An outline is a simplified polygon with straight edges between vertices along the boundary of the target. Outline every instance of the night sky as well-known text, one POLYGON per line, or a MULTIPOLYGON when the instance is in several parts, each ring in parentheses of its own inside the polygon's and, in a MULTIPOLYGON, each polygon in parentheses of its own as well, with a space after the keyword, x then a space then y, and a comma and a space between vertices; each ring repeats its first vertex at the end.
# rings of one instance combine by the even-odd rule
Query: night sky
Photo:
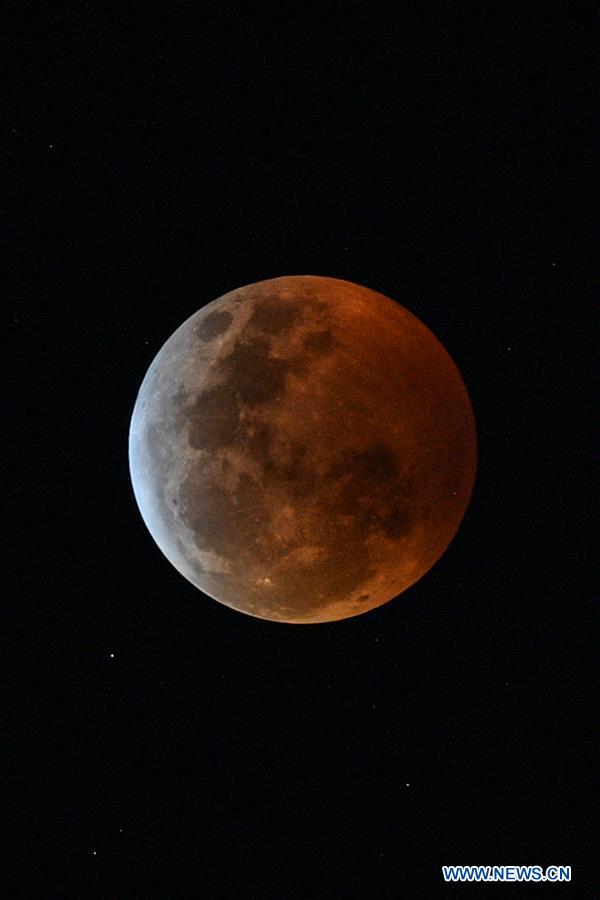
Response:
MULTIPOLYGON (((12 457, 5 471, 9 536, 5 538, 7 634, 9 786, 18 812, 9 816, 8 854, 21 862, 0 876, 6 898, 426 898, 456 892, 442 883, 441 864, 572 864, 572 886, 536 886, 540 896, 597 896, 597 867, 591 867, 597 629, 589 571, 592 560, 590 382, 593 283, 598 273, 592 226, 597 32, 591 5, 478 4, 254 4, 249 12, 231 3, 22 3, 5 25, 9 99, 4 105, 3 190, 9 266, 3 309, 9 401, 5 433, 12 457), (253 619, 210 600, 178 574, 153 543, 135 504, 128 471, 127 437, 135 397, 151 360, 176 327, 204 304, 241 285, 281 275, 308 273, 348 279, 388 295, 412 311, 440 339, 460 368, 474 406, 479 442, 479 467, 472 501, 456 538, 434 569, 398 599, 361 617, 324 625, 292 626, 253 619)), ((504 885, 502 897, 525 889, 504 885)))

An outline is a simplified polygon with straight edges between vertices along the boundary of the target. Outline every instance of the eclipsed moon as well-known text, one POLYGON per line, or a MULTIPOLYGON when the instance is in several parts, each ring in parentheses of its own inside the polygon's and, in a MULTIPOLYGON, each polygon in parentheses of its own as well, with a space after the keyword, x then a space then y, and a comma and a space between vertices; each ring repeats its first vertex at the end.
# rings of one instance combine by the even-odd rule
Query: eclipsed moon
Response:
POLYGON ((326 277, 295 276, 276 278, 241 287, 209 303, 185 321, 166 342, 151 364, 136 399, 129 435, 130 470, 136 501, 153 539, 176 569, 205 594, 245 614, 288 623, 317 623, 355 616, 389 601, 418 581, 439 559, 455 535, 470 500, 476 469, 476 432, 471 405, 462 378, 444 347, 414 315, 391 299, 353 283, 326 277))

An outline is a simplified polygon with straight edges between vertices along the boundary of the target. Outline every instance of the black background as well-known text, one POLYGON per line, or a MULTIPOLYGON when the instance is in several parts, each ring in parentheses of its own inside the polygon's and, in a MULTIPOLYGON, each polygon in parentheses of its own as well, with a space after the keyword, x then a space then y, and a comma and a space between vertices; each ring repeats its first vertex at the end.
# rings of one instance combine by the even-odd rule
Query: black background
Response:
POLYGON ((8 210, 11 274, 4 313, 7 328, 8 442, 15 455, 7 469, 9 592, 8 672, 15 677, 7 711, 19 743, 10 777, 21 815, 9 820, 9 848, 26 853, 7 897, 427 897, 469 890, 442 885, 441 864, 572 864, 573 885, 536 888, 540 895, 595 896, 591 859, 593 617, 587 568, 591 557, 588 373, 594 255, 590 238, 595 22, 591 6, 552 12, 547 4, 322 4, 316 11, 301 4, 105 4, 93 2, 22 5, 6 27, 11 97, 6 107, 4 193, 8 210), (306 273, 345 278, 392 296, 423 320, 449 350, 468 385, 477 421, 480 463, 472 502, 455 541, 432 571, 398 600, 358 618, 320 626, 289 626, 247 618, 203 596, 168 565, 143 525, 129 482, 126 435, 135 397, 150 361, 173 330, 199 307, 237 286, 279 275, 306 273))

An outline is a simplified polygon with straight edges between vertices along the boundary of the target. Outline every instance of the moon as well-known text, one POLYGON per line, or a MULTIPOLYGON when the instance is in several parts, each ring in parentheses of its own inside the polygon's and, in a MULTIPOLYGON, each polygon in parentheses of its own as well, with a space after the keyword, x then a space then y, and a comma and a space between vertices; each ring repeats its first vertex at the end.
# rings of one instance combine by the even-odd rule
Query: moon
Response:
POLYGON ((244 614, 285 623, 319 623, 356 616, 390 601, 424 576, 442 555, 456 534, 470 500, 476 471, 476 432, 471 404, 460 373, 446 350, 428 328, 405 308, 380 293, 340 279, 305 275, 274 278, 238 288, 205 305, 177 328, 152 361, 136 398, 129 433, 129 463, 134 495, 146 525, 158 547, 177 570, 206 595, 244 614))

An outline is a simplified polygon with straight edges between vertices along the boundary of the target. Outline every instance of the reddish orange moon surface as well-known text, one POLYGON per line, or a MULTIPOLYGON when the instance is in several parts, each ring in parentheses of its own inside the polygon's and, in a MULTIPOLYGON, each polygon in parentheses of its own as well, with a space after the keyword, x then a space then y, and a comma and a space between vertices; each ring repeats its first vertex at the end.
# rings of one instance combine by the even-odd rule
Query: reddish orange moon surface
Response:
POLYGON ((458 529, 470 499, 476 470, 476 434, 471 404, 459 371, 442 345, 423 323, 395 301, 360 285, 328 277, 294 276, 271 279, 239 288, 203 306, 170 336, 151 364, 137 396, 129 433, 129 463, 135 498, 154 541, 177 570, 205 594, 238 611, 261 618, 290 623, 318 623, 355 616, 386 603, 418 581, 444 553, 458 529))

